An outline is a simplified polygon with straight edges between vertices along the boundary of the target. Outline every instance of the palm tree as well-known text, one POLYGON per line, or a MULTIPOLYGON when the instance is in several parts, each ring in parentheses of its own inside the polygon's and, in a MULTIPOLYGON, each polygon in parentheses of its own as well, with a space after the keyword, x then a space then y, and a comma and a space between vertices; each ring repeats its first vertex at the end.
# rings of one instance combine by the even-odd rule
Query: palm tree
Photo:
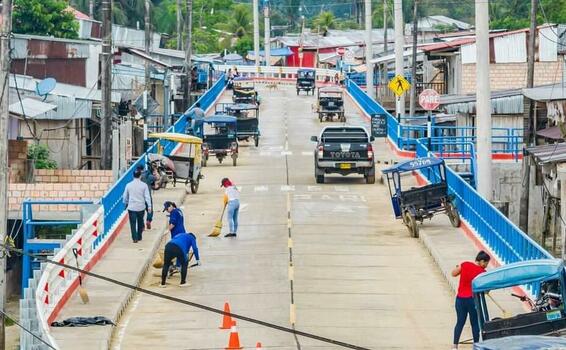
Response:
POLYGON ((328 11, 325 11, 321 13, 314 19, 313 23, 315 28, 320 28, 320 31, 325 32, 335 27, 337 23, 333 13, 328 11))
POLYGON ((220 23, 217 25, 218 29, 228 31, 234 34, 237 38, 241 38, 252 32, 251 23, 252 14, 250 6, 245 4, 238 4, 233 7, 233 11, 230 19, 228 23, 220 23))

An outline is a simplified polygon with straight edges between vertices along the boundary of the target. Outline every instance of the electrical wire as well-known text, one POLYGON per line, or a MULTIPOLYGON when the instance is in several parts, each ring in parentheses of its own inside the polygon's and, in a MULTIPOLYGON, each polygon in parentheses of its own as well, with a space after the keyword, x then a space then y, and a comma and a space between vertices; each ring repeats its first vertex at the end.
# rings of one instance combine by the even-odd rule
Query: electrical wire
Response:
POLYGON ((41 261, 72 270, 91 277, 95 278, 145 294, 153 296, 162 299, 189 306, 214 313, 229 316, 233 318, 248 322, 283 332, 316 340, 322 342, 345 348, 359 350, 369 350, 371 349, 360 346, 325 337, 264 321, 255 318, 228 312, 202 304, 171 296, 156 292, 95 273, 78 268, 76 266, 70 265, 49 259, 44 256, 26 252, 21 249, 18 249, 2 243, 0 243, 0 248, 7 250, 20 255, 25 255, 41 261))
POLYGON ((15 324, 20 328, 50 348, 54 350, 58 350, 57 349, 37 335, 32 332, 32 331, 25 327, 17 321, 16 321, 15 317, 11 316, 1 309, 0 312, 3 316, 11 321, 15 324))

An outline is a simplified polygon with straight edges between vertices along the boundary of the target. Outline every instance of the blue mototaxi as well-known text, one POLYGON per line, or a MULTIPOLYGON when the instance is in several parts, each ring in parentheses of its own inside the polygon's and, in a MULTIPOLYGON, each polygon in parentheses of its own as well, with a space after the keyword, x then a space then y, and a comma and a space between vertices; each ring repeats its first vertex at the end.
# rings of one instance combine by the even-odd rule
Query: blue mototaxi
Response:
POLYGON ((482 340, 486 340, 521 335, 531 335, 562 336, 566 335, 566 315, 564 311, 564 297, 566 293, 566 276, 564 262, 560 259, 537 259, 508 264, 479 275, 471 282, 479 321, 482 340), (527 290, 530 288, 534 301, 529 295, 510 293, 515 297, 529 305, 531 312, 520 314, 507 318, 491 318, 486 300, 488 291, 519 286, 527 286, 527 290))
POLYGON ((203 142, 203 166, 206 166, 209 156, 213 155, 218 159, 219 163, 222 163, 225 157, 230 156, 233 161, 233 166, 237 165, 238 152, 237 131, 237 118, 230 116, 221 114, 217 114, 204 119, 205 124, 203 142))
POLYGON ((422 223, 425 218, 430 218, 439 213, 446 213, 453 227, 459 227, 460 223, 460 219, 459 214, 453 202, 453 198, 448 192, 445 163, 443 159, 434 157, 428 157, 426 158, 418 158, 398 163, 393 166, 383 170, 382 173, 386 175, 394 213, 397 219, 402 219, 404 223, 413 237, 418 237, 418 229, 417 222, 422 223), (403 189, 401 180, 402 174, 418 172, 418 171, 424 172, 426 171, 435 173, 435 181, 420 187, 412 187, 408 189, 403 189))
POLYGON ((220 111, 229 115, 237 118, 237 137, 239 141, 247 141, 251 138, 254 139, 254 143, 257 148, 259 145, 260 134, 259 125, 259 106, 255 104, 241 103, 225 103, 217 105, 217 113, 219 108, 220 111))

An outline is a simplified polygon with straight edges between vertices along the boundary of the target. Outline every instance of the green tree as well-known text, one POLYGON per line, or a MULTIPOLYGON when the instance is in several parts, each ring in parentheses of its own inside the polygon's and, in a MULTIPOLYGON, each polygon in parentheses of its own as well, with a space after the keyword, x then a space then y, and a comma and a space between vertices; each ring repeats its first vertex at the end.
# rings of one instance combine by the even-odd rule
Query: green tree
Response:
POLYGON ((246 36, 246 37, 239 38, 236 44, 233 48, 235 51, 243 57, 247 56, 248 52, 248 51, 253 50, 253 41, 250 37, 246 36))
POLYGON ((66 10, 68 2, 64 0, 15 0, 13 14, 13 31, 17 33, 38 35, 51 36, 62 38, 77 38, 79 26, 72 13, 66 10))
POLYGON ((252 22, 252 17, 251 6, 244 4, 236 4, 233 8, 231 17, 227 24, 221 23, 217 23, 216 28, 228 31, 240 39, 247 35, 251 34, 253 30, 251 20, 252 22))
POLYGON ((336 27, 337 21, 333 13, 329 11, 325 11, 321 13, 313 20, 313 25, 312 23, 313 28, 320 28, 320 31, 323 32, 328 31, 328 29, 332 29, 336 27))
POLYGON ((27 157, 29 159, 34 160, 34 167, 37 169, 57 169, 57 163, 53 160, 50 159, 50 151, 46 145, 38 144, 33 144, 28 148, 28 152, 27 157))

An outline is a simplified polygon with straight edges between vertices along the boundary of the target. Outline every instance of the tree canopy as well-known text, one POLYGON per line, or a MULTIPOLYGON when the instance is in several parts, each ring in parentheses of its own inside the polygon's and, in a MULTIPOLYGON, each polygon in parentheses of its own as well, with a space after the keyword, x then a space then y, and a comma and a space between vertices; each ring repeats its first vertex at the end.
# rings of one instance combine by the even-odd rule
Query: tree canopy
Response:
POLYGON ((68 2, 64 0, 15 0, 13 11, 13 31, 17 33, 39 35, 50 36, 62 38, 77 38, 79 25, 72 13, 66 10, 68 6, 68 2))

